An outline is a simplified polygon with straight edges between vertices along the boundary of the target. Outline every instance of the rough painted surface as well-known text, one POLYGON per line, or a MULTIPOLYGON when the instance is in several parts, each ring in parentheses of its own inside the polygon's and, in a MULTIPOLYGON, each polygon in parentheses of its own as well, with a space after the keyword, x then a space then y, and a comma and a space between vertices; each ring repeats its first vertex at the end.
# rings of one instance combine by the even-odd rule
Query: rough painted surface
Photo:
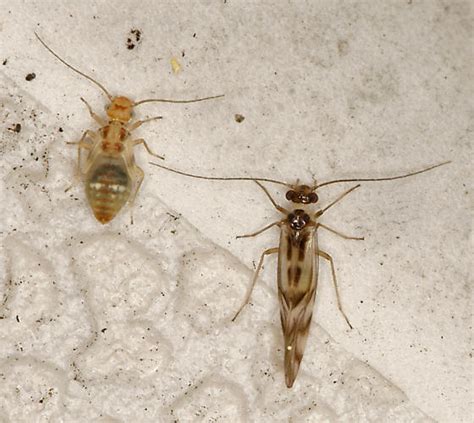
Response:
MULTIPOLYGON (((0 135, 1 208, 0 291, 0 416, 11 422, 76 421, 118 422, 137 421, 289 421, 431 421, 468 422, 471 417, 469 244, 469 104, 472 93, 468 64, 470 19, 468 2, 419 1, 345 4, 337 2, 268 2, 258 7, 245 2, 164 3, 127 1, 112 9, 108 3, 0 2, 2 43, 0 73, 2 131, 0 135), (79 139, 84 129, 95 127, 79 97, 83 96, 101 114, 106 101, 97 89, 58 63, 38 43, 32 32, 37 30, 64 58, 104 83, 111 92, 136 98, 188 98, 226 93, 225 100, 187 105, 143 105, 135 111, 139 119, 160 114, 165 118, 136 131, 169 163, 196 172, 224 175, 252 174, 288 180, 356 176, 383 176, 451 159, 454 164, 400 183, 365 185, 324 217, 324 223, 350 234, 366 236, 363 243, 345 241, 322 232, 320 246, 335 258, 344 308, 355 327, 350 333, 336 307, 328 268, 322 264, 312 327, 300 373, 292 391, 284 385, 281 333, 276 292, 276 261, 270 258, 250 304, 234 324, 229 321, 245 294, 252 272, 252 263, 264 249, 278 245, 277 230, 251 240, 234 240, 235 235, 251 232, 280 217, 255 185, 193 181, 160 172, 146 164, 149 157, 137 148, 137 162, 145 171, 145 181, 137 199, 133 227, 124 211, 110 225, 100 226, 91 214, 82 187, 63 193, 73 180, 76 152, 64 142, 79 139), (178 57, 182 71, 173 74, 170 59, 178 57)), ((333 200, 344 187, 330 187, 319 193, 321 204, 333 200)), ((272 186, 271 191, 283 203, 283 193, 272 186)))

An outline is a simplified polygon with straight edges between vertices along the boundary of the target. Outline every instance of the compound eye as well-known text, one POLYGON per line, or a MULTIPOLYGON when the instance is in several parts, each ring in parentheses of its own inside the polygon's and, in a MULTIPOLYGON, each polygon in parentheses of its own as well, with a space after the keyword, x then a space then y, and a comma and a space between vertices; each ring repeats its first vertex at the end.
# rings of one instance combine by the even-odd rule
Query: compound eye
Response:
POLYGON ((318 200, 319 199, 317 194, 313 192, 309 194, 308 198, 310 203, 316 203, 318 200))
POLYGON ((291 190, 289 191, 287 191, 286 195, 286 199, 289 201, 293 201, 295 197, 295 191, 291 190))

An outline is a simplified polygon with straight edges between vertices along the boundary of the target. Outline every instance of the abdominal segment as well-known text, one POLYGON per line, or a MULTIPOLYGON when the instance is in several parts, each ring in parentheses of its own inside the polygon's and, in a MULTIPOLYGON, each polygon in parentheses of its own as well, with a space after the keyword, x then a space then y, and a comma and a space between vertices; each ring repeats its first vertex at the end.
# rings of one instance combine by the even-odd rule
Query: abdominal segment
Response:
POLYGON ((131 187, 131 183, 130 178, 122 162, 117 163, 111 162, 100 164, 89 171, 86 177, 86 195, 90 205, 97 220, 103 224, 112 220, 125 204, 130 197, 131 187))

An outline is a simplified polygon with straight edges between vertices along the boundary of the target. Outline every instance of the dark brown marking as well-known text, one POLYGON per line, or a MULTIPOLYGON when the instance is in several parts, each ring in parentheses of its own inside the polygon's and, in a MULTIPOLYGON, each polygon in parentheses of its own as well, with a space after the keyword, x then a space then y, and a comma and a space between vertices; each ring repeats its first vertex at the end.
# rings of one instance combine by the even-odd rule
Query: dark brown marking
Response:
POLYGON ((289 261, 291 260, 292 252, 292 244, 290 241, 287 246, 287 260, 289 261))
POLYGON ((299 261, 303 261, 305 256, 306 249, 306 245, 308 240, 308 236, 306 235, 304 235, 301 239, 299 244, 298 247, 298 259, 299 261))
POLYGON ((288 214, 288 216, 287 220, 291 229, 294 231, 299 232, 303 230, 311 221, 310 217, 304 210, 300 209, 295 209, 292 213, 288 214))
POLYGON ((295 284, 296 286, 299 282, 302 274, 302 270, 301 266, 297 265, 296 267, 295 276, 295 284))

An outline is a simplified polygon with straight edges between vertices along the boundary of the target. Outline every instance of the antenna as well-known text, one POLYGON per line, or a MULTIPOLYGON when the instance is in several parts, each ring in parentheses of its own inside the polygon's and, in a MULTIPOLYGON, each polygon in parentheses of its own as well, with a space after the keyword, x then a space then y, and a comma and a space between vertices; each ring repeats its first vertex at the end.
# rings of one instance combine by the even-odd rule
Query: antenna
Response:
POLYGON ((384 181, 388 181, 406 178, 412 176, 423 173, 447 164, 451 163, 451 161, 447 161, 442 163, 431 166, 417 171, 402 175, 389 177, 379 178, 358 178, 340 179, 328 181, 320 184, 315 187, 315 189, 328 185, 337 183, 352 182, 363 182, 384 181))
MULTIPOLYGON (((182 171, 160 164, 152 162, 149 162, 150 164, 179 175, 205 180, 228 181, 256 181, 273 183, 289 187, 292 187, 293 185, 285 182, 269 178, 249 177, 218 177, 198 175, 182 171)), ((340 179, 328 181, 315 186, 314 190, 327 185, 348 182, 363 182, 386 181, 401 179, 427 172, 431 170, 442 166, 451 163, 451 161, 447 161, 420 170, 406 174, 396 176, 381 178, 356 178, 340 179)))
POLYGON ((212 177, 200 175, 193 174, 181 171, 153 162, 149 162, 149 164, 153 165, 171 172, 181 175, 198 179, 210 180, 231 181, 256 181, 273 183, 282 185, 289 186, 287 183, 280 181, 272 179, 266 178, 240 177, 212 177))
POLYGON ((98 82, 91 77, 77 69, 71 65, 69 64, 64 60, 47 45, 39 36, 35 31, 34 33, 35 35, 42 45, 55 57, 62 63, 72 70, 90 81, 99 87, 106 95, 111 102, 113 98, 112 97, 103 85, 98 82))
POLYGON ((190 100, 182 100, 160 99, 147 99, 139 101, 134 103, 134 106, 137 106, 141 104, 153 102, 172 103, 182 104, 200 102, 224 97, 224 95, 216 95, 218 96, 213 96, 201 98, 190 100))

